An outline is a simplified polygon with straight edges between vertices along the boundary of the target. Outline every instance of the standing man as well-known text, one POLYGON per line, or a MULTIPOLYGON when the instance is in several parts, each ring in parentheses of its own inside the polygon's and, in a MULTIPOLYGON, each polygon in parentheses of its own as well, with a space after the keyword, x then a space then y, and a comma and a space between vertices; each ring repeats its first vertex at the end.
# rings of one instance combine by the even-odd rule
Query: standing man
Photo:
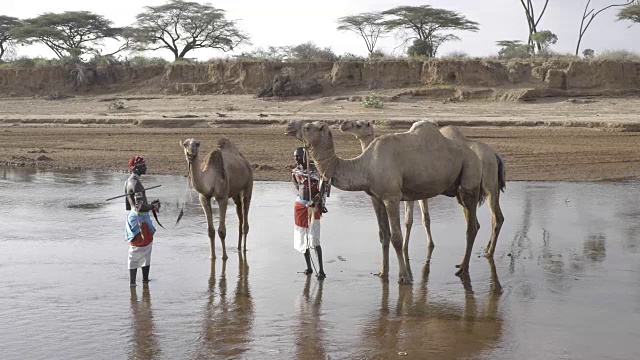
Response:
MULTIPOLYGON (((326 276, 323 269, 322 250, 320 243, 320 222, 321 214, 326 211, 322 200, 324 192, 319 191, 321 186, 319 173, 313 164, 307 166, 307 158, 306 153, 303 147, 299 147, 294 152, 294 158, 296 162, 296 166, 292 171, 292 180, 298 192, 294 208, 294 248, 304 254, 307 268, 304 273, 308 275, 313 273, 311 262, 310 248, 315 248, 319 265, 318 279, 323 280, 326 276)), ((322 190, 327 190, 324 185, 322 190)))
POLYGON ((130 246, 128 254, 128 264, 130 279, 130 286, 135 288, 136 282, 137 268, 141 267, 143 275, 143 283, 147 283, 149 279, 150 264, 153 236, 156 230, 150 218, 149 211, 158 211, 161 205, 158 199, 149 204, 145 193, 145 189, 139 178, 147 172, 146 160, 144 156, 135 156, 129 160, 129 167, 132 174, 125 183, 126 205, 126 210, 129 211, 126 224, 126 236, 130 246))

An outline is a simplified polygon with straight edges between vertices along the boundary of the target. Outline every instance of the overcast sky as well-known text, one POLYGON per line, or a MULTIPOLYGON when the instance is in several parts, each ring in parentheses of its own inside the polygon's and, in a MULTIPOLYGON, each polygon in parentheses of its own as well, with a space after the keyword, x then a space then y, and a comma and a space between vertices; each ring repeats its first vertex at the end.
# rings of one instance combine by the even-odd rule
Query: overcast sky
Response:
MULTIPOLYGON (((400 5, 420 5, 429 4, 435 7, 459 11, 470 19, 480 24, 480 29, 477 33, 467 32, 460 33, 461 41, 448 43, 441 47, 440 53, 445 54, 452 51, 463 51, 472 56, 493 55, 498 51, 494 41, 506 39, 526 40, 528 31, 523 10, 519 0, 433 0, 429 1, 407 0, 325 0, 315 1, 289 0, 218 0, 210 2, 216 7, 226 10, 228 19, 237 19, 239 27, 250 35, 253 46, 284 45, 294 45, 309 41, 323 47, 331 47, 338 56, 344 53, 366 54, 366 48, 362 39, 355 34, 336 31, 336 18, 371 11, 381 11, 400 5)), ((119 0, 97 1, 55 0, 1 0, 0 14, 17 17, 22 19, 36 16, 42 13, 87 10, 103 15, 119 26, 130 25, 144 6, 164 4, 166 0, 119 0)), ((591 48, 598 52, 607 49, 624 49, 640 51, 640 24, 629 28, 629 23, 615 21, 616 8, 601 13, 593 22, 582 43, 582 49, 591 48)), ((583 10, 587 0, 551 0, 538 30, 550 30, 558 35, 559 39, 553 49, 559 52, 574 52, 583 10)), ((18 48, 18 56, 37 56, 54 57, 53 52, 42 46, 30 46, 18 48)), ((390 36, 380 41, 378 48, 390 54, 401 41, 390 36)), ((226 56, 228 54, 211 50, 198 50, 187 55, 203 59, 226 56)), ((599 8, 614 3, 624 3, 626 0, 592 0, 592 4, 599 8)), ((170 59, 172 55, 168 50, 160 50, 152 54, 170 59)), ((533 0, 540 10, 545 0, 533 0)), ((252 46, 246 46, 239 51, 249 50, 252 46)))

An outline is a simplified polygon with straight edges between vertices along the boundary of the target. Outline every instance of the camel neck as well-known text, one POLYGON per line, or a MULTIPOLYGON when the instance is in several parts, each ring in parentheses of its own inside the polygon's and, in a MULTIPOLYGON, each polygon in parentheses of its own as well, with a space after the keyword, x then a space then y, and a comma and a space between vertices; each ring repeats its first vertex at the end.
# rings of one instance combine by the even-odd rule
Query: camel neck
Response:
POLYGON ((332 178, 332 185, 339 189, 347 191, 362 191, 368 189, 367 180, 367 170, 364 166, 363 156, 361 155, 353 159, 342 159, 337 156, 332 145, 326 149, 321 149, 311 148, 310 152, 313 158, 317 168, 322 177, 326 179, 332 178))
POLYGON ((375 135, 372 135, 361 138, 357 138, 360 142, 363 153, 364 151, 374 139, 375 137, 375 135))
POLYGON ((208 186, 206 186, 202 176, 204 172, 201 167, 201 163, 202 159, 200 155, 201 154, 197 154, 193 161, 189 164, 190 172, 191 183, 193 187, 197 192, 202 194, 206 194, 210 192, 208 186))

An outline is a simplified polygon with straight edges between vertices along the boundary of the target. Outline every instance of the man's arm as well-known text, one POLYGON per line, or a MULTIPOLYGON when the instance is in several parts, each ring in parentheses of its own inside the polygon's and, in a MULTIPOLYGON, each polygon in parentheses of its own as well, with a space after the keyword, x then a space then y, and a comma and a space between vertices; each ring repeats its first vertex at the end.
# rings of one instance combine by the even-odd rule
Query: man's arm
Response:
POLYGON ((149 204, 146 199, 145 190, 141 182, 133 179, 127 182, 127 198, 132 209, 136 209, 137 212, 147 212, 156 208, 155 205, 149 204), (137 197, 136 194, 140 194, 137 197))

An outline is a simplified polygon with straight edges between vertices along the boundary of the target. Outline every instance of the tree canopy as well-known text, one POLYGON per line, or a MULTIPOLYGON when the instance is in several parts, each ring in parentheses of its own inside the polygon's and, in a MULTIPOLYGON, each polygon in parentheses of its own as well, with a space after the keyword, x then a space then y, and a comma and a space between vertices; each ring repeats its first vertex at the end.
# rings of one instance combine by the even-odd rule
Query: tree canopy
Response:
POLYGON ((429 5, 423 5, 421 6, 402 6, 383 11, 382 14, 391 18, 383 22, 388 30, 392 30, 403 29, 413 33, 407 40, 411 39, 415 40, 412 47, 415 51, 414 55, 421 55, 429 57, 435 57, 439 46, 446 41, 457 40, 460 38, 452 34, 443 34, 440 32, 458 30, 475 31, 479 30, 478 23, 468 19, 463 15, 451 10, 434 8, 429 5))
POLYGON ((374 54, 377 41, 385 29, 385 25, 383 22, 383 15, 379 13, 364 13, 356 15, 343 17, 338 19, 339 26, 336 28, 341 31, 351 31, 361 36, 365 42, 368 51, 370 56, 374 54))
POLYGON ((226 20, 224 10, 215 8, 209 4, 204 4, 179 0, 171 0, 163 5, 145 7, 145 11, 136 16, 137 21, 134 27, 134 34, 135 47, 139 50, 152 50, 167 49, 171 51, 176 59, 184 58, 186 54, 193 50, 203 48, 219 49, 226 52, 232 50, 242 43, 248 41, 248 37, 236 27, 236 21, 226 20))
POLYGON ((37 17, 25 20, 11 32, 17 41, 27 44, 38 42, 43 43, 53 51, 59 58, 70 57, 76 58, 87 52, 93 51, 93 47, 99 44, 105 39, 111 38, 116 39, 120 36, 122 29, 112 27, 112 22, 101 15, 86 11, 69 11, 61 13, 45 13, 37 17))
POLYGON ((624 20, 631 21, 636 23, 640 23, 640 1, 635 1, 635 3, 628 5, 619 11, 617 15, 617 20, 624 20))
POLYGON ((0 61, 5 53, 13 43, 14 40, 11 32, 13 28, 20 24, 19 19, 12 17, 0 15, 0 61))

